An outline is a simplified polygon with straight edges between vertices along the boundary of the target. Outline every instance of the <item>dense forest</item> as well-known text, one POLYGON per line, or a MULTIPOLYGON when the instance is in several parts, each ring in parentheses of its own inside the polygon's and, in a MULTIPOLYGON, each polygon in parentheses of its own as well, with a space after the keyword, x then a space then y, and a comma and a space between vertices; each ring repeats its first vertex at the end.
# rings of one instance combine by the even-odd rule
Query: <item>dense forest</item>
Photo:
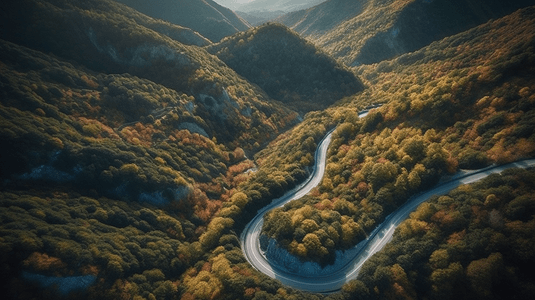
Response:
POLYGON ((348 284, 343 290, 359 293, 361 299, 375 299, 379 295, 384 295, 389 298, 406 299, 419 297, 437 299, 530 299, 535 291, 535 279, 530 267, 535 261, 534 248, 535 212, 534 192, 535 172, 515 169, 504 171, 501 175, 492 175, 479 183, 463 186, 444 196, 436 196, 420 206, 407 220, 398 227, 393 239, 380 254, 376 255, 364 265, 360 279, 348 284))
POLYGON ((309 38, 327 52, 347 65, 353 66, 376 63, 396 57, 402 54, 417 50, 433 42, 484 23, 489 20, 499 18, 511 13, 517 9, 534 4, 529 0, 511 0, 506 2, 499 0, 490 0, 486 1, 472 0, 459 1, 455 0, 367 0, 360 1, 348 0, 329 0, 314 7, 284 15, 275 20, 280 22, 309 38))
POLYGON ((224 39, 219 43, 208 46, 207 50, 216 55, 238 73, 259 86, 272 97, 299 111, 319 110, 324 109, 343 97, 353 95, 363 89, 362 83, 354 74, 327 55, 321 52, 312 44, 303 39, 283 25, 273 23, 269 23, 224 39))
MULTIPOLYGON (((349 68, 332 58, 332 49, 320 48, 280 24, 269 24, 244 31, 215 43, 189 28, 152 18, 112 0, 21 0, 0 2, 0 242, 1 289, 7 299, 323 299, 327 300, 407 298, 529 299, 535 290, 532 275, 535 207, 533 170, 510 170, 427 201, 397 228, 393 241, 364 264, 357 278, 335 293, 313 294, 289 287, 253 268, 242 252, 239 234, 260 209, 307 179, 312 170, 317 145, 327 132, 334 129, 324 179, 310 194, 266 215, 262 233, 303 261, 332 264, 335 251, 347 249, 364 240, 385 217, 412 196, 462 171, 535 157, 535 7, 529 7, 446 38, 391 60, 349 68), (373 103, 383 104, 361 119, 357 114, 373 103)), ((395 15, 400 7, 385 5, 376 7, 395 15)))
POLYGON ((310 195, 274 211, 266 217, 263 230, 268 237, 277 239, 281 245, 297 256, 323 263, 331 263, 336 249, 347 249, 362 240, 390 213, 412 195, 431 186, 444 176, 453 174, 460 169, 477 169, 493 163, 503 163, 533 156, 535 151, 533 96, 530 88, 535 83, 529 75, 535 68, 534 44, 535 36, 529 27, 534 25, 532 9, 528 9, 436 43, 417 52, 372 67, 362 67, 356 71, 374 87, 351 99, 346 99, 350 106, 370 98, 387 102, 364 119, 340 124, 334 134, 325 176, 319 188, 310 195))
MULTIPOLYGON (((221 61, 201 48, 184 43, 152 29, 144 24, 153 22, 150 18, 113 1, 105 0, 79 1, 52 0, 48 1, 34 0, 24 0, 15 2, 2 2, 2 22, 6 23, 0 37, 6 40, 47 53, 53 53, 63 59, 72 61, 94 71, 107 74, 120 74, 125 73, 144 78, 168 88, 195 98, 192 103, 197 110, 196 114, 203 119, 206 125, 203 129, 212 137, 216 137, 218 141, 247 149, 258 150, 260 144, 267 142, 284 129, 298 121, 298 114, 270 99, 261 89, 243 79, 221 61)), ((126 88, 119 92, 126 93, 126 88)))

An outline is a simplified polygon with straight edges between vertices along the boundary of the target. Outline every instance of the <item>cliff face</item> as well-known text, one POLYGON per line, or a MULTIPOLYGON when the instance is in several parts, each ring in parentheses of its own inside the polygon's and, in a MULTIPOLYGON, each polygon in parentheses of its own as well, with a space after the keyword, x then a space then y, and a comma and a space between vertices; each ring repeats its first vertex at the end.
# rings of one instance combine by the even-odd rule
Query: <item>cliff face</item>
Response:
POLYGON ((276 268, 290 273, 299 274, 302 276, 326 276, 336 271, 351 261, 352 258, 360 251, 362 243, 348 250, 342 251, 336 251, 334 262, 331 264, 323 266, 318 263, 309 261, 303 261, 283 248, 279 246, 278 242, 274 239, 269 239, 266 235, 262 235, 260 241, 264 254, 271 264, 276 268))

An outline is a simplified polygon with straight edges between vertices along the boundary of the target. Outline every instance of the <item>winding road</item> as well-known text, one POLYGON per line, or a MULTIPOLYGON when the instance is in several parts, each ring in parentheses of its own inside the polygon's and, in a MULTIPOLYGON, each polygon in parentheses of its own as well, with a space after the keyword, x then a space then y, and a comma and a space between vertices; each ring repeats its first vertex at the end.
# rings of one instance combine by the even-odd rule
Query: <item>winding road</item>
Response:
MULTIPOLYGON (((263 223, 263 218, 266 213, 275 208, 280 207, 293 200, 300 198, 308 193, 321 182, 324 174, 328 147, 334 130, 331 130, 320 143, 315 154, 315 164, 314 171, 306 182, 288 192, 283 196, 272 201, 272 203, 260 210, 253 220, 247 224, 240 237, 243 253, 251 265, 261 272, 280 281, 284 284, 305 291, 323 293, 336 292, 347 282, 356 278, 360 269, 366 260, 379 251, 390 241, 397 226, 404 220, 422 203, 434 195, 443 195, 462 184, 468 184, 482 179, 491 174, 499 173, 506 169, 514 167, 526 168, 535 166, 535 159, 525 160, 500 166, 493 166, 479 170, 460 173, 447 182, 438 185, 431 190, 413 197, 386 218, 384 222, 379 225, 366 240, 358 245, 359 249, 349 263, 337 270, 327 275, 310 277, 289 273, 276 267, 268 261, 260 248, 259 239, 263 223)), ((368 111, 360 112, 359 117, 367 116, 368 111)))

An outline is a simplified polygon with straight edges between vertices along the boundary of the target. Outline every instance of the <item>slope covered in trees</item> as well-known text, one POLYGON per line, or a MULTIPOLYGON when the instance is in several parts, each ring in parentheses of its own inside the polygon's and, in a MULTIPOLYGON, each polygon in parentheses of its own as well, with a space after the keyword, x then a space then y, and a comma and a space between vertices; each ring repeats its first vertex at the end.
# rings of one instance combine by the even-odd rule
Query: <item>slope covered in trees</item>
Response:
POLYGON ((372 0, 362 1, 340 0, 331 0, 307 10, 295 12, 281 17, 276 20, 311 39, 316 44, 332 55, 348 65, 370 64, 393 58, 401 54, 414 51, 444 37, 458 33, 483 23, 490 19, 501 17, 510 13, 519 8, 532 5, 532 1, 518 0, 504 2, 497 0, 488 1, 466 0, 459 1, 443 0, 428 1, 424 0, 372 0))
POLYGON ((215 54, 228 65, 250 81, 257 84, 272 97, 299 111, 305 111, 325 108, 345 96, 351 95, 362 90, 363 86, 359 79, 351 72, 324 53, 319 50, 312 44, 306 41, 284 26, 279 24, 267 24, 235 35, 207 47, 208 51, 215 54))
POLYGON ((279 132, 297 122, 298 114, 272 100, 260 89, 242 79, 222 62, 194 44, 203 45, 207 40, 186 29, 149 18, 113 1, 6 1, 1 4, 1 37, 12 41, 0 40, 0 172, 1 191, 0 228, 2 287, 9 299, 72 297, 114 299, 130 296, 165 299, 177 298, 177 279, 204 254, 199 239, 223 203, 229 199, 229 191, 248 178, 246 171, 255 165, 245 157, 244 149, 256 151, 279 132))
POLYGON ((311 168, 316 145, 329 129, 337 127, 329 153, 327 175, 319 188, 306 198, 276 212, 291 231, 266 218, 266 232, 305 252, 304 258, 329 263, 331 251, 356 243, 405 198, 461 168, 472 168, 534 156, 534 8, 526 9, 392 60, 353 69, 369 88, 324 110, 307 113, 297 125, 298 114, 270 97, 199 46, 207 41, 181 27, 158 21, 111 1, 22 0, 0 2, 0 37, 0 243, 1 285, 4 296, 11 299, 341 299, 408 297, 462 297, 447 289, 458 284, 468 297, 487 296, 489 283, 497 296, 518 287, 520 291, 532 291, 531 276, 522 266, 531 264, 532 235, 532 172, 512 172, 438 200, 428 207, 423 207, 400 229, 396 239, 402 248, 388 248, 364 268, 358 281, 350 282, 341 292, 328 295, 313 295, 289 288, 251 268, 242 254, 238 237, 241 228, 267 203, 304 180, 311 168), (361 121, 357 112, 375 101, 385 104, 361 121), (245 156, 246 152, 256 153, 253 162, 245 156), (179 33, 193 34, 185 41, 179 33))
POLYGON ((201 127, 192 124, 202 124, 194 109, 190 112, 192 98, 147 80, 128 75, 97 73, 39 52, 2 41, 0 123, 2 186, 0 197, 0 228, 2 276, 2 288, 8 299, 53 299, 62 298, 102 299, 135 298, 154 299, 208 299, 214 297, 238 299, 257 293, 277 291, 280 285, 253 271, 243 258, 234 229, 238 229, 263 205, 304 178, 317 142, 335 122, 328 114, 314 113, 290 134, 274 142, 260 162, 261 170, 251 174, 244 172, 254 166, 240 148, 230 149, 205 136, 201 127), (296 154, 281 163, 271 147, 296 154), (283 142, 297 137, 307 143, 295 142, 291 145, 283 142), (237 193, 238 186, 247 181, 248 188, 237 193))
POLYGON ((361 299, 376 299, 380 294, 395 298, 426 297, 436 299, 502 299, 506 298, 531 299, 535 289, 533 273, 531 267, 535 261, 535 257, 532 250, 535 245, 533 233, 535 229, 535 200, 534 196, 535 171, 518 170, 512 169, 504 172, 500 175, 495 174, 478 183, 460 187, 444 196, 436 197, 421 205, 405 222, 400 225, 394 235, 393 240, 383 251, 364 264, 361 278, 343 287, 347 292, 358 293, 361 299))
MULTIPOLYGON (((245 160, 242 148, 230 149, 203 135, 203 129, 195 124, 203 121, 189 108, 192 98, 149 81, 129 75, 111 75, 95 73, 32 50, 1 41, 1 69, 0 136, 2 143, 0 155, 2 191, 1 198, 2 287, 9 298, 31 297, 42 294, 38 284, 32 281, 30 289, 22 278, 26 274, 56 278, 89 275, 99 279, 92 294, 113 298, 118 295, 112 291, 116 281, 128 278, 143 286, 138 292, 147 296, 151 292, 161 297, 172 297, 177 288, 167 279, 179 276, 188 265, 188 261, 180 256, 179 247, 186 241, 195 241, 227 195, 225 189, 239 184, 238 174, 251 167, 252 162, 245 160)), ((57 297, 56 293, 46 293, 51 299, 57 297)))
POLYGON ((149 16, 167 21, 193 29, 212 41, 216 42, 225 37, 247 29, 251 26, 229 9, 218 4, 211 0, 115 0, 129 6, 149 16))
POLYGON ((157 83, 195 98, 192 104, 196 109, 204 124, 198 123, 211 137, 216 137, 220 142, 229 143, 251 149, 273 138, 280 130, 297 121, 297 114, 269 98, 262 90, 241 78, 231 69, 218 59, 199 47, 181 43, 142 25, 152 19, 113 1, 101 0, 83 1, 45 0, 26 0, 15 2, 1 2, 4 26, 0 37, 18 44, 74 61, 90 69, 104 73, 128 73, 157 83))
POLYGON ((382 99, 387 103, 362 120, 340 124, 334 134, 325 176, 320 187, 309 196, 274 211, 266 217, 263 230, 267 236, 278 240, 280 245, 299 257, 326 264, 332 261, 335 249, 346 249, 361 241, 391 212, 412 195, 435 184, 443 176, 455 173, 459 168, 468 169, 480 168, 492 163, 502 163, 533 156, 535 152, 533 89, 534 79, 530 75, 535 66, 534 46, 535 36, 530 27, 535 25, 533 17, 535 12, 533 7, 458 35, 437 42, 417 52, 405 55, 395 60, 359 68, 357 72, 370 81, 370 89, 357 96, 347 105, 351 106, 369 99, 382 99))
POLYGON ((317 37, 335 28, 343 22, 360 14, 370 1, 365 0, 361 1, 339 0, 330 0, 313 7, 288 13, 278 18, 274 21, 284 24, 304 36, 317 37))

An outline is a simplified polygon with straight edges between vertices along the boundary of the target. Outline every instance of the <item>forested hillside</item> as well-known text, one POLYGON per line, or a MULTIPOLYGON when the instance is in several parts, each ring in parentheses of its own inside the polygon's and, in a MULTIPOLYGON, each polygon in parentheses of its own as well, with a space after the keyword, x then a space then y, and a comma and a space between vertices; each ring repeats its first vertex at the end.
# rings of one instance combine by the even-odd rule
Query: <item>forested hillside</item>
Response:
POLYGON ((290 107, 300 111, 323 109, 345 96, 352 95, 363 89, 363 85, 354 74, 310 43, 306 41, 284 26, 279 24, 267 24, 235 35, 207 47, 208 51, 215 54, 228 65, 250 81, 257 84, 273 98, 281 101, 290 107))
MULTIPOLYGON (((534 290, 532 273, 534 234, 533 170, 510 170, 476 185, 464 186, 419 208, 397 231, 393 242, 364 265, 358 278, 332 294, 311 294, 289 287, 251 267, 241 249, 239 234, 264 206, 305 180, 312 170, 316 146, 329 130, 334 129, 324 180, 308 195, 268 214, 262 232, 301 260, 331 264, 334 251, 346 249, 363 240, 385 217, 411 196, 461 171, 535 157, 535 7, 526 8, 390 60, 347 69, 326 53, 347 42, 349 64, 381 30, 390 31, 409 6, 437 5, 448 1, 369 1, 360 17, 366 22, 380 15, 376 23, 362 23, 362 30, 319 48, 282 25, 270 24, 234 34, 215 44, 193 30, 146 16, 118 2, 106 0, 12 0, 0 2, 0 269, 0 288, 5 299, 254 299, 379 299, 402 298, 531 299, 534 290), (360 120, 357 113, 373 103, 383 103, 360 120), (381 24, 390 16, 393 23, 381 24)), ((481 7, 487 19, 497 1, 463 1, 481 7)), ((409 17, 428 12, 415 9, 409 17)), ((189 1, 196 4, 213 1, 189 1)))
POLYGON ((493 175, 479 183, 461 187, 444 196, 436 197, 421 205, 397 230, 391 243, 381 252, 364 265, 361 278, 344 287, 347 292, 360 295, 359 299, 376 299, 379 294, 397 298, 427 297, 435 299, 532 299, 535 279, 531 267, 535 261, 533 249, 535 242, 533 235, 535 228, 535 201, 534 196, 535 171, 509 170, 500 175, 493 175))
POLYGON ((354 106, 370 99, 380 99, 387 104, 372 112, 365 119, 355 122, 346 122, 338 126, 334 134, 325 176, 320 187, 310 195, 272 212, 266 218, 263 230, 267 236, 278 240, 279 244, 298 257, 326 264, 332 262, 335 250, 349 248, 365 238, 385 217, 412 195, 435 184, 443 177, 461 169, 477 169, 493 163, 504 163, 535 155, 533 77, 529 75, 534 71, 535 63, 534 49, 535 35, 531 28, 534 24, 534 9, 530 8, 433 44, 419 51, 376 65, 361 67, 356 72, 369 81, 370 88, 341 107, 354 106))
POLYGON ((326 51, 346 64, 352 66, 375 63, 398 56, 404 53, 414 51, 444 37, 458 33, 483 23, 491 19, 502 17, 522 7, 533 5, 532 1, 526 0, 514 0, 505 2, 498 0, 485 1, 471 0, 454 1, 450 0, 369 0, 363 1, 341 0, 330 0, 317 6, 304 11, 295 12, 281 17, 275 20, 284 24, 307 37, 326 51))
POLYGON ((367 0, 358 1, 342 0, 330 0, 313 7, 288 13, 273 21, 284 24, 304 36, 317 37, 333 29, 345 21, 359 15, 362 11, 371 1, 367 0))
POLYGON ((129 6, 149 16, 160 19, 165 20, 174 24, 181 25, 193 29, 212 41, 216 42, 220 40, 224 37, 248 29, 250 25, 229 9, 218 4, 211 0, 115 0, 129 6))
POLYGON ((9 299, 73 297, 118 299, 126 282, 136 282, 140 286, 131 295, 163 299, 177 297, 177 279, 204 254, 198 240, 235 187, 250 176, 246 173, 255 163, 245 157, 245 151, 256 151, 284 129, 298 122, 298 114, 271 99, 261 90, 240 77, 222 62, 199 47, 209 42, 191 30, 153 19, 112 1, 8 1, 1 4, 0 55, 0 140, 1 190, 0 229, 2 276, 2 288, 9 299))
MULTIPOLYGON (((25 0, 14 3, 2 2, 3 21, 6 25, 1 33, 1 38, 47 53, 52 53, 64 59, 74 61, 92 70, 108 74, 117 73, 127 73, 144 78, 194 98, 191 104, 202 121, 195 124, 205 130, 210 138, 216 137, 219 142, 230 143, 235 147, 239 145, 246 149, 258 149, 259 145, 275 137, 278 131, 297 121, 297 114, 273 101, 260 89, 241 78, 221 61, 201 48, 184 44, 142 25, 142 21, 149 22, 151 19, 113 1, 102 0, 80 1, 50 0, 25 0), (131 17, 131 13, 140 20, 131 17)), ((116 93, 129 97, 127 88, 121 87, 116 93)))
POLYGON ((261 25, 280 16, 284 14, 284 12, 282 11, 260 11, 246 12, 236 11, 236 13, 254 27, 255 26, 261 25))

